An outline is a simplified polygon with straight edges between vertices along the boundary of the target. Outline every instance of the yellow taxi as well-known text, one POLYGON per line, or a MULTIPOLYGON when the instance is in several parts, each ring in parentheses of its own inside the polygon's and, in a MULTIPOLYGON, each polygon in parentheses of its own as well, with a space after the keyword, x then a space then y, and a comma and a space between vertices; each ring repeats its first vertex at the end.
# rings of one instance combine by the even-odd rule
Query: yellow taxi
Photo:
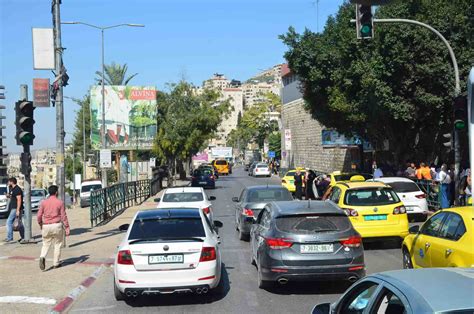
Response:
MULTIPOLYGON (((296 190, 296 188, 294 184, 294 176, 297 170, 300 170, 303 180, 305 176, 305 169, 303 168, 295 168, 297 169, 289 170, 282 179, 282 186, 286 188, 289 192, 294 193, 296 190)), ((303 187, 304 185, 304 180, 303 182, 303 187)))
POLYGON ((217 159, 212 162, 212 164, 216 169, 218 173, 219 174, 228 175, 230 172, 230 166, 228 161, 224 159, 217 159))
POLYGON ((355 229, 360 233, 363 238, 396 237, 403 238, 408 235, 408 229, 409 225, 405 207, 391 187, 380 182, 338 182, 332 188, 329 199, 343 209, 349 217, 355 229))
POLYGON ((439 211, 428 219, 421 227, 417 226, 410 227, 410 233, 404 240, 402 245, 403 263, 404 268, 446 267, 474 267, 474 207, 470 206, 445 209, 439 211))
POLYGON ((365 180, 373 177, 370 175, 355 173, 344 173, 340 171, 335 171, 329 174, 330 180, 330 186, 334 186, 336 183, 341 182, 352 181, 350 182, 361 181, 367 181, 365 180))

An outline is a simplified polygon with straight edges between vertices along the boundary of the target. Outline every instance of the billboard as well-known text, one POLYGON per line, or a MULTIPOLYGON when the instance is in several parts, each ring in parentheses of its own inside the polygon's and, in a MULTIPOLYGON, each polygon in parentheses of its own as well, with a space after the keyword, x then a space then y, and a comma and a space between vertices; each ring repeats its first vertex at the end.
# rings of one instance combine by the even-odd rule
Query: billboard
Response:
POLYGON ((345 147, 350 146, 356 146, 362 144, 363 148, 365 152, 373 151, 373 148, 371 144, 365 140, 361 139, 359 136, 355 136, 349 137, 334 130, 330 130, 322 129, 322 147, 330 147, 341 146, 345 147))
POLYGON ((232 158, 232 147, 212 147, 211 150, 211 157, 214 158, 232 158))
MULTIPOLYGON (((156 118, 157 105, 156 100, 156 88, 151 86, 105 86, 105 132, 107 144, 107 148, 113 150, 122 150, 151 149, 157 131, 156 118)), ((93 86, 90 91, 91 129, 91 140, 92 148, 96 150, 101 149, 102 125, 102 90, 101 86, 93 86)))

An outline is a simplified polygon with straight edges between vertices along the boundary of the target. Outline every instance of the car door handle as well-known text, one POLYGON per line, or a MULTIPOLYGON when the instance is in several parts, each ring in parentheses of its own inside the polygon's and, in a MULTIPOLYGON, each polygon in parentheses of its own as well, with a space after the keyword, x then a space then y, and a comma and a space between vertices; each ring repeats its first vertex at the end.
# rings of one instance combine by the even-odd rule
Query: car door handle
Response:
POLYGON ((449 249, 446 249, 446 255, 451 255, 449 254, 453 253, 453 250, 449 249))
POLYGON ((426 242, 428 243, 425 243, 425 247, 427 250, 430 246, 430 243, 426 242))

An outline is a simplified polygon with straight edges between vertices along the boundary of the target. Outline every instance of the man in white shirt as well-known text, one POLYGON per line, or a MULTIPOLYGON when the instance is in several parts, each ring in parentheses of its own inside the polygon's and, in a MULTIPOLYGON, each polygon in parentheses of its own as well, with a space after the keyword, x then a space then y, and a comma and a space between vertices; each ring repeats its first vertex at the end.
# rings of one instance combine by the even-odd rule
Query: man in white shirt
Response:
POLYGON ((441 203, 441 207, 442 209, 451 207, 450 206, 450 202, 449 197, 450 193, 449 189, 451 182, 451 178, 448 173, 447 165, 443 164, 441 167, 441 172, 440 170, 439 175, 438 182, 440 183, 441 203))

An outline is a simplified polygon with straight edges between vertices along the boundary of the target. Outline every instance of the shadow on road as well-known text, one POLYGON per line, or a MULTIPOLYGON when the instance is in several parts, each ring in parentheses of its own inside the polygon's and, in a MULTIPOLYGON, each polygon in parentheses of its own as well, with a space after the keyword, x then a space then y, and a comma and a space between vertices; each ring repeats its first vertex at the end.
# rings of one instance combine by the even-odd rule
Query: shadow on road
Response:
POLYGON ((71 230, 70 233, 71 236, 75 235, 79 235, 90 231, 92 230, 89 228, 75 228, 71 230))
POLYGON ((290 282, 284 286, 277 284, 266 290, 272 293, 282 295, 316 295, 323 294, 321 295, 330 294, 341 294, 347 290, 347 289, 352 283, 345 281, 318 281, 314 282, 290 282))
POLYGON ((192 293, 184 294, 158 295, 142 296, 132 299, 126 301, 127 304, 132 307, 142 307, 165 306, 176 306, 196 304, 204 304, 216 302, 226 297, 230 290, 230 281, 224 262, 222 265, 222 272, 221 276, 222 286, 221 292, 212 291, 204 295, 190 294, 192 293))
POLYGON ((74 247, 78 246, 95 241, 110 237, 122 233, 122 231, 120 231, 117 229, 114 229, 104 232, 97 233, 96 235, 100 235, 100 236, 90 239, 82 241, 69 245, 69 247, 74 247))

